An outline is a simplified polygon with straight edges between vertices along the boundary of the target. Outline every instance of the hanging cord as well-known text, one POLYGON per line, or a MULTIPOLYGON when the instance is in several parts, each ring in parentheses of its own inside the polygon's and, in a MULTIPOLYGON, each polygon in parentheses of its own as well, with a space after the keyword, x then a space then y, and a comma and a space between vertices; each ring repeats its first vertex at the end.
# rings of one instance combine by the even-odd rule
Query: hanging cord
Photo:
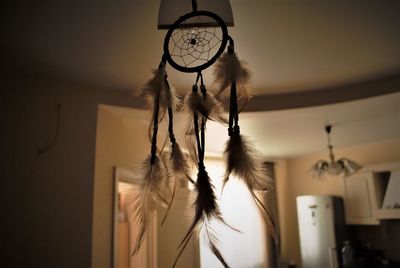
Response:
MULTIPOLYGON (((157 142, 158 126, 159 124, 158 120, 160 107, 159 108, 160 96, 160 90, 158 90, 155 95, 154 97, 153 118, 153 133, 151 145, 151 157, 150 162, 152 165, 155 164, 156 155, 157 151, 157 142)), ((166 59, 164 55, 163 55, 162 59, 159 65, 159 69, 164 67, 166 63, 166 59)))
POLYGON ((41 155, 49 151, 56 143, 58 139, 60 131, 61 123, 61 105, 59 102, 57 105, 57 122, 56 131, 54 136, 51 142, 46 146, 37 150, 37 154, 40 155, 41 155))
MULTIPOLYGON (((198 163, 199 169, 205 169, 204 165, 205 145, 205 131, 206 119, 202 115, 200 125, 199 127, 199 118, 197 113, 198 112, 194 113, 194 124, 198 150, 198 163)), ((206 99, 207 92, 206 88, 204 84, 203 77, 201 72, 200 71, 197 75, 196 82, 193 86, 192 91, 198 93, 198 84, 200 80, 200 89, 204 99, 205 97, 206 99)))
POLYGON ((193 12, 196 12, 197 10, 197 0, 192 0, 192 8, 193 12))
MULTIPOLYGON (((196 139, 197 143, 198 155, 199 161, 202 150, 201 142, 200 141, 199 130, 198 117, 198 113, 196 112, 194 112, 193 116, 194 122, 194 126, 196 139)), ((198 88, 197 84, 194 84, 192 88, 192 90, 194 93, 198 93, 198 88)))
MULTIPOLYGON (((204 168, 204 164, 205 146, 205 132, 206 118, 203 116, 202 116, 200 132, 200 134, 202 149, 201 154, 199 158, 199 162, 202 163, 202 168, 204 168)), ((200 78, 201 86, 200 84, 201 93, 203 94, 203 98, 206 98, 207 94, 207 92, 206 87, 204 83, 202 74, 200 72, 200 78)))
MULTIPOLYGON (((174 134, 173 125, 173 110, 171 105, 173 104, 169 103, 168 108, 168 116, 169 120, 168 129, 170 142, 171 142, 173 146, 176 142, 176 139, 174 134)), ((168 78, 166 74, 165 78, 165 82, 168 90, 170 93, 170 86, 167 78, 168 78)))
MULTIPOLYGON (((230 103, 229 120, 228 135, 230 136, 235 135, 239 135, 240 133, 239 120, 238 112, 237 91, 236 84, 236 80, 233 80, 231 84, 230 103)), ((234 42, 233 40, 229 35, 228 40, 229 40, 228 53, 233 54, 234 52, 234 42)))
POLYGON ((332 126, 331 125, 327 125, 326 127, 325 125, 325 130, 327 134, 328 145, 330 161, 333 163, 335 162, 333 151, 333 145, 331 143, 330 134, 332 126))
POLYGON ((153 121, 153 132, 151 148, 151 163, 152 165, 156 162, 155 161, 157 150, 157 143, 158 125, 159 105, 159 97, 160 99, 159 93, 156 93, 154 100, 154 104, 153 121))

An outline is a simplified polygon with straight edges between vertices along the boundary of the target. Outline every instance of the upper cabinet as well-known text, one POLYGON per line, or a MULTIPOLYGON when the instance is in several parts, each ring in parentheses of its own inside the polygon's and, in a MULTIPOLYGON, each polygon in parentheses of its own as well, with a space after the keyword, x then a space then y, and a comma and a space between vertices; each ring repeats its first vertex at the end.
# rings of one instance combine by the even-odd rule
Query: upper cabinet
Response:
POLYGON ((351 176, 344 178, 344 202, 347 224, 373 225, 379 224, 381 219, 400 219, 400 207, 393 208, 393 203, 398 203, 394 199, 396 195, 400 197, 400 179, 398 176, 400 169, 400 162, 387 163, 367 166, 351 176))

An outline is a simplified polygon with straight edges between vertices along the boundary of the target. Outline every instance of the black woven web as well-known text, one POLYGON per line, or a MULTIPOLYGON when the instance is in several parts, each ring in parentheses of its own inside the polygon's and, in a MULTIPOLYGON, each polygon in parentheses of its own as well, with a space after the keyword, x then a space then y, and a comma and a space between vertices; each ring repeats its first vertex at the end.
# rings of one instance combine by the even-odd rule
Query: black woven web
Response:
MULTIPOLYGON (((171 57, 177 64, 186 67, 194 67, 202 65, 211 59, 217 52, 222 42, 222 30, 218 27, 212 27, 203 26, 199 27, 178 28, 173 31, 169 43, 169 49, 171 57)), ((182 25, 195 23, 200 24, 202 23, 202 16, 199 16, 192 18, 188 22, 184 21, 182 25)))

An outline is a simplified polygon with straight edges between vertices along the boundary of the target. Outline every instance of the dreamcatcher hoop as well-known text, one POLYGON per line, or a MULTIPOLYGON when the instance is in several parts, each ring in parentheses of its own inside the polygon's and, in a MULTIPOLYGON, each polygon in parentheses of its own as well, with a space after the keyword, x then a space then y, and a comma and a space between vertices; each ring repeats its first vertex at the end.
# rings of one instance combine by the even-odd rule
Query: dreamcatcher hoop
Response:
POLYGON ((164 55, 166 59, 171 66, 179 71, 187 73, 201 72, 203 70, 211 66, 224 51, 228 40, 228 32, 227 27, 223 19, 214 13, 207 11, 194 11, 180 17, 169 29, 164 40, 164 55), (218 26, 216 28, 214 23, 211 24, 206 22, 202 23, 199 17, 208 17, 213 19, 218 26), (216 37, 216 31, 220 31, 221 35, 220 37, 216 37), (216 42, 212 43, 213 38, 216 38, 216 42), (209 31, 211 25, 213 30, 209 31), (185 57, 190 59, 185 61, 185 57), (175 40, 176 36, 178 40, 175 40), (195 20, 196 22, 190 21, 195 20))

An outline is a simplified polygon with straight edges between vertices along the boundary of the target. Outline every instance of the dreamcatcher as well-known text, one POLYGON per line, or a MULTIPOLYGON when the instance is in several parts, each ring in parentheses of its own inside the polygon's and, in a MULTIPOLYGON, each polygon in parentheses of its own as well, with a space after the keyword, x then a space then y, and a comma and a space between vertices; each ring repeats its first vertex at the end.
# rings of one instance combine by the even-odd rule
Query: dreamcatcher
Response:
POLYGON ((250 74, 235 54, 233 39, 228 35, 227 26, 219 16, 211 12, 197 10, 196 1, 192 1, 193 11, 181 17, 169 28, 164 41, 164 51, 161 62, 153 77, 145 86, 144 92, 153 111, 152 121, 149 130, 152 147, 150 155, 145 161, 142 170, 142 183, 136 187, 138 194, 135 203, 136 216, 140 229, 133 255, 138 252, 143 241, 149 214, 154 208, 154 202, 167 207, 167 212, 162 222, 164 222, 174 198, 177 178, 186 178, 194 184, 195 198, 194 205, 194 218, 187 232, 179 246, 179 253, 173 266, 175 266, 181 254, 192 237, 199 235, 206 241, 214 254, 225 267, 229 266, 217 246, 218 238, 210 225, 210 221, 219 221, 235 231, 239 231, 225 222, 219 209, 213 185, 204 165, 206 122, 210 120, 228 125, 229 138, 225 148, 226 170, 224 185, 232 174, 243 180, 250 191, 255 202, 269 228, 271 234, 275 234, 275 227, 270 214, 256 194, 256 191, 268 191, 271 187, 261 161, 254 156, 255 152, 248 140, 240 134, 239 121, 239 113, 249 99, 246 89, 246 84, 250 74), (187 73, 197 73, 196 79, 191 91, 184 98, 180 109, 187 113, 190 118, 185 131, 187 149, 197 169, 197 180, 190 179, 189 164, 175 138, 173 128, 173 113, 178 107, 177 98, 167 79, 166 68, 167 63, 179 71, 187 73), (170 143, 168 152, 157 149, 157 136, 159 123, 165 117, 169 118, 168 130, 170 143), (203 77, 202 72, 216 62, 215 81, 219 88, 215 96, 207 90, 203 77), (225 118, 225 109, 229 110, 229 119, 225 118), (227 52, 223 53, 228 43, 227 52), (169 187, 171 181, 174 187, 169 187))

